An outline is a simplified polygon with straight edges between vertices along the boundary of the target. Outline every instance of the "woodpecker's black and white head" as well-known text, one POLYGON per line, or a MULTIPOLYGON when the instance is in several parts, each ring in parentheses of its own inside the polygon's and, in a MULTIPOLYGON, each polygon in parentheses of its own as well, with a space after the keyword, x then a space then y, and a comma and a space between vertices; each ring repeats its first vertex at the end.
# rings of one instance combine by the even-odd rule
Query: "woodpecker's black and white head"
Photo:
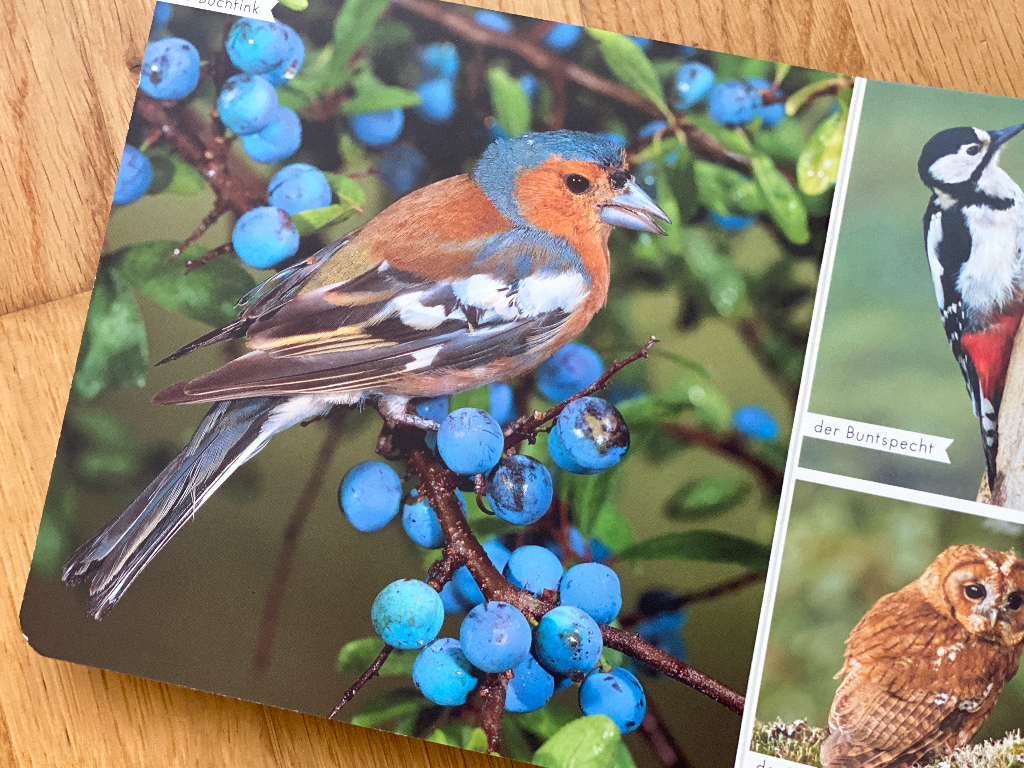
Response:
POLYGON ((922 181, 940 197, 960 201, 973 197, 1004 199, 1010 198, 1016 185, 998 165, 998 157, 1005 143, 1024 129, 1023 123, 995 131, 988 131, 971 127, 956 127, 939 132, 926 143, 919 160, 918 169, 922 181))

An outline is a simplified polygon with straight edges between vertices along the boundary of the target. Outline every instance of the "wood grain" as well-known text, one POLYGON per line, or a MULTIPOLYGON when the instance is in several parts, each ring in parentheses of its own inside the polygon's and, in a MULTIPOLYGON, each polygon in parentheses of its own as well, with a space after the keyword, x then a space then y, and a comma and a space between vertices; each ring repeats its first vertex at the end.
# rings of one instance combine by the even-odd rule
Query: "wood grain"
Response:
MULTIPOLYGON (((18 611, 112 193, 115 169, 126 130, 153 0, 96 3, 88 0, 0 0, 5 26, 0 35, 0 200, 0 261, 5 268, 0 276, 0 497, 5 523, 0 533, 0 644, 5 668, 0 673, 0 765, 153 766, 425 766, 497 765, 484 758, 413 740, 43 658, 32 652, 19 631, 18 611)), ((588 25, 851 74, 1024 97, 1024 5, 993 0, 648 0, 478 0, 477 4, 511 12, 588 25)))

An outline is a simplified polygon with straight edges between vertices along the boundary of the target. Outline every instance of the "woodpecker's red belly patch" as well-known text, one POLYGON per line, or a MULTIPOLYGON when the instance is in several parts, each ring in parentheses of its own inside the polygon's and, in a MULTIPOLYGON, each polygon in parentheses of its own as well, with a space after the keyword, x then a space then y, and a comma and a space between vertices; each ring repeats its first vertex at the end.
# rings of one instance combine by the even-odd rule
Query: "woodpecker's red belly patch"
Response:
POLYGON ((975 368, 983 395, 991 400, 1000 396, 1003 388, 1015 337, 1022 320, 1022 313, 1017 313, 1012 315, 1005 315, 993 322, 983 331, 975 333, 964 333, 961 340, 963 348, 970 358, 975 368))

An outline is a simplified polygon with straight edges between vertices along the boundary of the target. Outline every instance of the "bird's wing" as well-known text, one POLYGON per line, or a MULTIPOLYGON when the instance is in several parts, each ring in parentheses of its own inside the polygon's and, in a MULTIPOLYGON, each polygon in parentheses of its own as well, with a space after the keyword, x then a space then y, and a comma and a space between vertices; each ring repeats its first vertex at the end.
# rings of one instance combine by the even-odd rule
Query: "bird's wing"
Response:
POLYGON ((559 252, 552 252, 546 266, 539 267, 537 238, 517 237, 515 230, 488 237, 477 248, 506 265, 529 256, 532 271, 522 277, 499 277, 481 270, 440 279, 397 267, 386 260, 351 279, 313 289, 293 297, 273 311, 256 318, 247 328, 249 353, 204 376, 169 388, 157 396, 157 402, 195 402, 264 395, 397 391, 403 377, 464 371, 505 359, 532 355, 555 337, 589 293, 589 282, 583 272, 564 262, 559 252))

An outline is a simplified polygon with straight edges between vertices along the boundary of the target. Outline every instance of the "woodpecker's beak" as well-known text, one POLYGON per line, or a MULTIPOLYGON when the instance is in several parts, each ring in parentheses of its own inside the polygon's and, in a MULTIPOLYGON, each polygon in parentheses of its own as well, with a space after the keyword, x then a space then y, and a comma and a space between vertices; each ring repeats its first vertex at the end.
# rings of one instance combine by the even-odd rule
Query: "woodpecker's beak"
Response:
POLYGON ((626 185, 622 193, 610 199, 602 205, 600 212, 601 220, 611 225, 654 234, 667 234, 653 219, 659 219, 669 223, 669 218, 641 188, 631 179, 626 185))
POLYGON ((994 147, 999 147, 1011 138, 1015 136, 1024 129, 1024 123, 1021 124, 990 132, 991 142, 994 147))

